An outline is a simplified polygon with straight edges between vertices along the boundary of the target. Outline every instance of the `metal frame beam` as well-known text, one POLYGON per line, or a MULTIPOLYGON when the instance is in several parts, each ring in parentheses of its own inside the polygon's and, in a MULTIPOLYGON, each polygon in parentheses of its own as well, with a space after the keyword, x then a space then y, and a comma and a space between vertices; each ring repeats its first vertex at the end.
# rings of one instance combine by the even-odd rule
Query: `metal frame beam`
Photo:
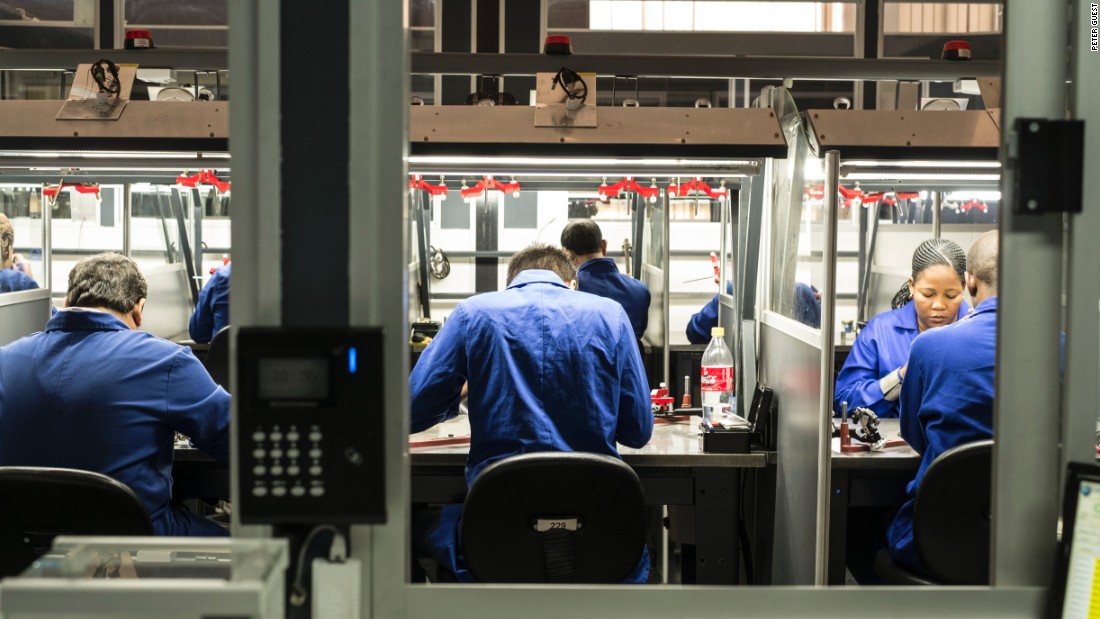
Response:
MULTIPOLYGON (((859 80, 889 79, 900 80, 949 80, 1000 75, 1001 63, 997 61, 975 60, 964 63, 951 63, 938 60, 910 59, 865 59, 845 57, 771 57, 610 55, 575 55, 568 57, 568 63, 578 69, 605 75, 626 75, 648 77, 688 77, 733 78, 859 80)), ((412 72, 451 75, 532 75, 539 72, 556 73, 562 66, 562 57, 537 54, 478 54, 451 52, 436 53, 414 52, 412 56, 412 72)))

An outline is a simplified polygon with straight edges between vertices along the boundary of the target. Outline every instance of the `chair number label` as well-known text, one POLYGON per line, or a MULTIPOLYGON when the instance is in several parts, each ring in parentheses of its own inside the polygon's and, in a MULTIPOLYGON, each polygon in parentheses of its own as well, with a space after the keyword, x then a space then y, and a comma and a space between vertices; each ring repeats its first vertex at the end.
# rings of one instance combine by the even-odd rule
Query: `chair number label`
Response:
POLYGON ((534 527, 536 531, 541 532, 556 530, 560 530, 575 531, 580 528, 579 519, 575 518, 560 518, 558 519, 536 519, 534 527))

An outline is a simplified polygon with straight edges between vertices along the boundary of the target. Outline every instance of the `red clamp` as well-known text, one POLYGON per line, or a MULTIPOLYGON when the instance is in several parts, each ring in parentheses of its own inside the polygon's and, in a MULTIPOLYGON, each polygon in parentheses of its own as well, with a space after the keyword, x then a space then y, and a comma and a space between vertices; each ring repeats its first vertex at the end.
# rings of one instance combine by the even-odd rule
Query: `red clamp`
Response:
POLYGON ((462 186, 461 195, 463 199, 475 198, 480 196, 487 190, 494 189, 503 192, 511 192, 513 196, 518 197, 521 188, 519 183, 513 179, 511 183, 504 184, 496 180, 493 176, 489 175, 484 177, 484 181, 479 181, 471 187, 462 186))
POLYGON ((655 183, 649 187, 645 187, 638 184, 631 175, 623 178, 623 180, 611 185, 607 185, 605 180, 598 189, 599 195, 603 197, 613 197, 627 191, 632 191, 645 198, 655 200, 659 194, 660 190, 655 183))
POLYGON ((43 189, 43 195, 54 199, 62 189, 70 188, 82 194, 95 194, 96 198, 100 199, 100 189, 98 184, 79 183, 69 182, 63 182, 56 187, 46 186, 43 189))
POLYGON ((981 203, 973 200, 968 201, 970 202, 963 204, 958 208, 963 212, 967 212, 973 209, 978 209, 983 213, 987 213, 989 207, 985 203, 981 203))
POLYGON ((728 192, 724 185, 717 190, 713 189, 699 177, 695 177, 690 181, 678 185, 670 184, 668 190, 669 196, 686 196, 694 192, 704 193, 711 198, 716 199, 727 197, 728 192))
POLYGON ((448 196, 448 189, 442 179, 439 185, 432 185, 423 180, 422 175, 414 174, 412 179, 409 182, 409 190, 425 190, 432 196, 448 196))
MULTIPOLYGON (((222 258, 222 266, 228 265, 230 262, 230 258, 227 256, 222 258)), ((212 275, 216 272, 217 268, 216 267, 209 269, 209 274, 212 275)))
POLYGON ((674 405, 674 398, 670 396, 667 386, 661 386, 660 388, 651 390, 651 409, 654 414, 669 414, 673 411, 674 405))
POLYGON ((213 185, 219 192, 224 193, 230 191, 231 183, 217 178, 215 170, 204 169, 191 176, 177 176, 176 183, 186 187, 196 187, 202 184, 213 185))
POLYGON ((710 260, 712 265, 714 277, 714 282, 716 285, 720 285, 720 269, 718 261, 718 255, 714 252, 710 252, 710 260))
POLYGON ((920 196, 919 192, 894 192, 898 199, 909 200, 918 199, 920 196))

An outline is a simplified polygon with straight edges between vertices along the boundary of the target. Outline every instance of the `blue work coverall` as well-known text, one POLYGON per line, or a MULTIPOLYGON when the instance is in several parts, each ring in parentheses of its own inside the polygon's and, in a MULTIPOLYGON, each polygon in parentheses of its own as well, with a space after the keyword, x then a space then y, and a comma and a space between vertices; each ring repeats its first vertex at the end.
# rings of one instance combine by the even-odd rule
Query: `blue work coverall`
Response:
POLYGON ((959 445, 992 438, 997 307, 997 298, 982 301, 971 315, 951 325, 926 331, 914 340, 902 388, 900 425, 902 438, 923 457, 915 478, 907 487, 908 501, 902 506, 887 532, 889 551, 894 561, 919 572, 924 572, 913 544, 912 519, 916 493, 925 471, 940 454, 959 445))
POLYGON ((13 292, 34 289, 40 288, 36 281, 25 273, 15 269, 0 269, 0 293, 13 292))
MULTIPOLYGON (((718 326, 719 296, 715 295, 712 300, 691 318, 686 328, 686 336, 691 344, 708 344, 711 339, 711 327, 718 326)), ((795 288, 795 319, 802 323, 814 328, 820 328, 820 302, 816 290, 808 284, 798 282, 795 288)), ((733 295, 732 282, 727 282, 726 294, 733 295)))
MULTIPOLYGON (((907 363, 910 353, 910 346, 919 333, 915 304, 911 301, 900 308, 882 313, 871 319, 858 335, 837 379, 834 395, 834 413, 840 415, 842 401, 848 401, 849 410, 859 407, 869 408, 881 418, 894 418, 899 416, 899 403, 886 400, 879 382, 883 377, 907 363)), ((964 302, 959 307, 958 320, 966 316, 970 306, 964 302)))
POLYGON ((0 466, 39 466, 72 468, 103 473, 129 486, 145 504, 157 535, 228 536, 227 530, 184 509, 171 506, 174 433, 178 431, 190 437, 194 445, 224 464, 229 458, 229 395, 211 380, 208 373, 189 349, 130 328, 113 314, 91 310, 71 309, 59 311, 48 323, 45 331, 28 336, 0 349, 0 466))
MULTIPOLYGON (((422 431, 456 415, 463 383, 469 381, 468 412, 472 438, 465 471, 468 484, 490 463, 517 454, 545 451, 580 451, 619 456, 615 442, 631 447, 643 447, 651 437, 653 424, 648 383, 629 319, 621 306, 612 300, 572 290, 552 271, 531 269, 521 272, 506 290, 474 296, 460 303, 418 361, 410 377, 412 433, 422 431)), ((458 544, 462 505, 444 506, 438 526, 431 533, 430 543, 434 557, 464 583, 473 580, 464 564, 458 544)), ((646 551, 629 582, 646 582, 650 566, 646 551)))
POLYGON ((218 268, 201 291, 194 311, 189 322, 189 334, 192 340, 198 343, 205 343, 210 342, 214 335, 229 324, 229 307, 231 263, 218 268))
POLYGON ((617 301, 625 310, 629 319, 636 339, 640 340, 646 329, 648 321, 648 313, 651 300, 650 290, 641 281, 621 273, 613 259, 604 257, 589 260, 579 267, 577 272, 578 290, 617 301))

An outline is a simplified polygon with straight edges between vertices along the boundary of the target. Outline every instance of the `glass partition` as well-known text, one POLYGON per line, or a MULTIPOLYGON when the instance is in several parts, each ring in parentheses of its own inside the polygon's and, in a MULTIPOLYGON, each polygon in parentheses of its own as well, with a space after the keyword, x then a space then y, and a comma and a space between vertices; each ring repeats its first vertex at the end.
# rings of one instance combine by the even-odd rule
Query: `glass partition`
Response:
POLYGON ((825 285, 825 258, 823 250, 825 244, 824 205, 824 162, 811 152, 799 116, 792 115, 784 119, 789 147, 787 160, 775 160, 775 195, 772 212, 771 265, 770 289, 767 298, 767 306, 770 310, 814 328, 820 328, 820 300, 823 295, 830 294, 825 285))
POLYGON ((123 252, 123 225, 124 185, 100 185, 97 192, 83 188, 65 187, 57 191, 55 186, 47 186, 48 190, 56 190, 56 194, 43 196, 43 208, 48 211, 50 219, 50 286, 56 303, 66 294, 69 271, 81 258, 106 251, 123 252))
POLYGON ((48 283, 48 277, 43 261, 43 246, 44 240, 42 210, 42 195, 40 187, 23 185, 7 184, 0 186, 0 212, 7 216, 11 224, 13 236, 12 243, 13 259, 10 264, 5 261, 2 268, 15 268, 22 271, 35 280, 40 288, 45 288, 48 283))

